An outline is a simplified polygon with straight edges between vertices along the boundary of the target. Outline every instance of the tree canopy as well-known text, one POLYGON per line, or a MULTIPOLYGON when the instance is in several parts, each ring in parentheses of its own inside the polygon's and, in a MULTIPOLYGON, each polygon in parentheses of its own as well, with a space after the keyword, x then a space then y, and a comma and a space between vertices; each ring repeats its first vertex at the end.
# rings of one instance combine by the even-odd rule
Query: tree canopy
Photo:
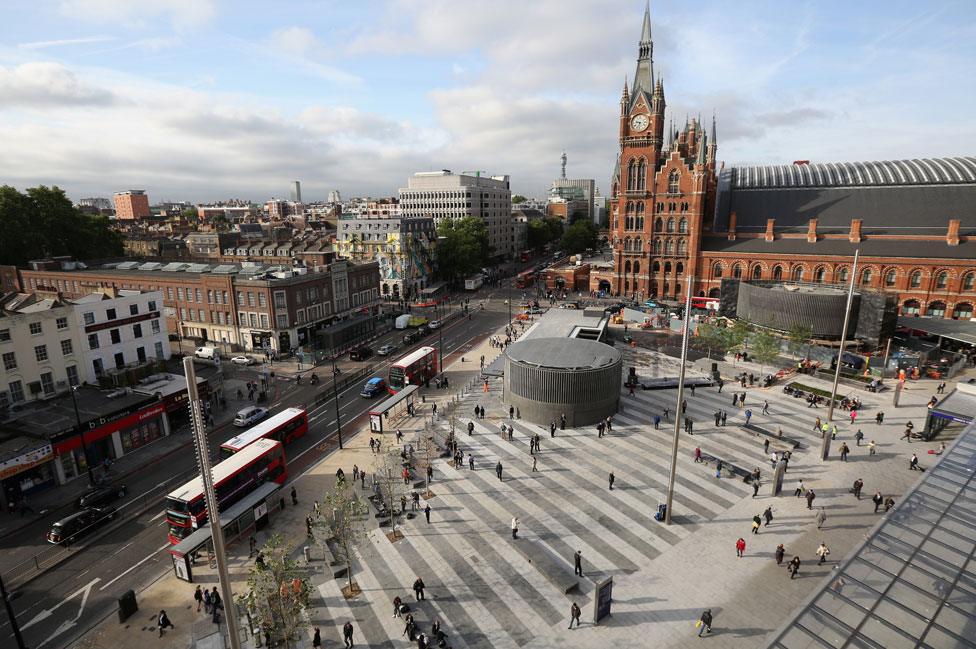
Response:
POLYGON ((122 236, 111 229, 107 217, 87 215, 75 208, 62 190, 55 186, 41 186, 30 188, 24 194, 12 186, 0 186, 0 263, 24 267, 29 260, 50 256, 69 255, 78 259, 101 258, 122 255, 122 236))
POLYGON ((576 221, 566 229, 562 236, 560 246, 565 253, 570 254, 580 253, 589 248, 595 248, 597 240, 597 231, 594 225, 591 221, 584 219, 576 221))
POLYGON ((438 239, 435 251, 435 258, 440 279, 457 284, 463 278, 478 272, 489 262, 491 251, 488 242, 488 234, 484 222, 480 219, 471 216, 456 220, 448 219, 441 222, 437 229, 438 239))
POLYGON ((512 204, 519 204, 523 203, 527 201, 526 197, 518 194, 516 194, 512 196, 511 201, 512 204))
POLYGON ((561 219, 550 217, 547 218, 533 220, 528 223, 528 231, 527 235, 529 248, 538 249, 550 243, 559 239, 563 233, 563 224, 561 219))
POLYGON ((751 342, 752 346, 751 355, 754 361, 759 362, 761 367, 761 372, 765 371, 765 366, 773 364, 777 358, 781 349, 781 340, 776 336, 766 331, 760 331, 752 336, 751 342))

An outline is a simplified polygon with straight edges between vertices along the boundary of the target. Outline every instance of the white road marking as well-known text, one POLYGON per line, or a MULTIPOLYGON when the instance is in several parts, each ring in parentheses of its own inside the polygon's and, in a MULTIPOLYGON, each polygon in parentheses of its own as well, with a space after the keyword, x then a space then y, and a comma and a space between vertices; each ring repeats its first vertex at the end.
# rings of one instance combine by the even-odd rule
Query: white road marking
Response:
POLYGON ((114 556, 118 554, 131 545, 132 545, 133 542, 129 542, 114 552, 113 552, 111 556, 114 556))
POLYGON ((153 522, 164 516, 167 510, 163 510, 158 514, 152 518, 151 518, 149 522, 153 522))
POLYGON ((92 587, 102 579, 100 578, 95 578, 82 588, 67 596, 60 602, 53 607, 42 611, 24 625, 21 626, 21 630, 25 630, 30 627, 51 617, 54 611, 62 605, 79 594, 83 594, 79 611, 75 618, 76 621, 81 616, 89 594, 92 587))
POLYGON ((167 543, 162 546, 155 551, 126 570, 118 575, 99 589, 100 593, 117 581, 135 569, 156 556, 161 551, 167 548, 171 544, 167 543))

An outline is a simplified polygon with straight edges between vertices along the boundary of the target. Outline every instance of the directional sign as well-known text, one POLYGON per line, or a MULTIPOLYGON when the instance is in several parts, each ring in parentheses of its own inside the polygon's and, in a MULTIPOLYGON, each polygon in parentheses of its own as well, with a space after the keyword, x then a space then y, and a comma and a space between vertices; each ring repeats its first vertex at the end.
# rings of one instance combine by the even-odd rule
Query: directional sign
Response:
POLYGON ((65 598, 53 607, 42 611, 20 628, 25 630, 34 625, 44 621, 51 617, 54 611, 75 597, 81 595, 81 599, 77 613, 73 619, 66 620, 60 624, 54 632, 44 641, 36 645, 35 649, 38 649, 76 625, 83 613, 92 587, 102 579, 96 577, 85 586, 65 598))

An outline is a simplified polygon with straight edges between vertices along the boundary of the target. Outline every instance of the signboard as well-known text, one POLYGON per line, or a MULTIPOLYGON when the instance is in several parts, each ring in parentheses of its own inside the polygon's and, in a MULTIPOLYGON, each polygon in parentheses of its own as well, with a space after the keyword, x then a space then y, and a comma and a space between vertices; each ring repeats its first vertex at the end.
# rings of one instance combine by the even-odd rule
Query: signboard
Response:
POLYGON ((370 414, 370 430, 374 432, 383 432, 382 421, 382 416, 379 414, 370 414))
POLYGON ((19 456, 3 461, 0 465, 0 480, 23 472, 46 461, 51 457, 53 450, 51 444, 47 444, 42 446, 35 448, 19 456))
POLYGON ((267 515, 268 511, 268 507, 266 502, 261 502, 258 506, 254 508, 253 513, 254 519, 258 520, 267 515))
POLYGON ((598 624, 601 619, 611 615, 612 592, 613 580, 612 576, 598 583, 596 587, 596 595, 594 599, 594 607, 593 624, 598 624))
POLYGON ((192 571, 190 567, 190 556, 183 556, 171 555, 174 567, 174 572, 179 579, 192 583, 192 571))

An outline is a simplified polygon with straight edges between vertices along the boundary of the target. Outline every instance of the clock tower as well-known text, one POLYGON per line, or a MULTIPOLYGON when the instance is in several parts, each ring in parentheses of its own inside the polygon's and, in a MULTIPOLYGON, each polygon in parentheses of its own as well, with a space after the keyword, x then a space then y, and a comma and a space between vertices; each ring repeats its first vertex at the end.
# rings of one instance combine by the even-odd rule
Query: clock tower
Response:
POLYGON ((665 145, 665 102, 663 80, 655 77, 649 4, 644 13, 635 74, 630 88, 625 80, 620 103, 618 155, 611 184, 610 238, 614 253, 614 278, 612 291, 622 297, 672 299, 683 296, 683 279, 695 275, 697 254, 704 214, 714 205, 715 149, 713 120, 712 142, 708 142, 699 120, 686 121, 684 132, 678 133, 668 126, 665 145))

